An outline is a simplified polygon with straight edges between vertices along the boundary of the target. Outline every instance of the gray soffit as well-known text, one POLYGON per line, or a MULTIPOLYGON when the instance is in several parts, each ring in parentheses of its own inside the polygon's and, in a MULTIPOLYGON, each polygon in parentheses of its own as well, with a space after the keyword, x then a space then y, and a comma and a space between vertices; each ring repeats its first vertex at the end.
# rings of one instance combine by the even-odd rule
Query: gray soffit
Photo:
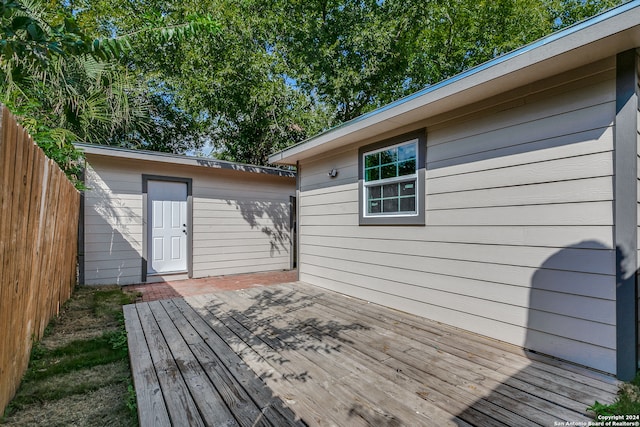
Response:
POLYGON ((371 138, 437 115, 557 74, 574 69, 640 46, 640 0, 635 0, 579 23, 436 84, 347 122, 271 156, 269 163, 294 165, 297 161, 349 144, 371 138))
POLYGON ((142 150, 136 150, 92 144, 85 144, 79 143, 74 145, 85 154, 115 158, 122 158, 134 160, 140 160, 163 163, 218 169, 232 170, 241 172, 258 173, 288 177, 295 177, 295 172, 276 168, 243 164, 202 157, 180 155, 142 150))

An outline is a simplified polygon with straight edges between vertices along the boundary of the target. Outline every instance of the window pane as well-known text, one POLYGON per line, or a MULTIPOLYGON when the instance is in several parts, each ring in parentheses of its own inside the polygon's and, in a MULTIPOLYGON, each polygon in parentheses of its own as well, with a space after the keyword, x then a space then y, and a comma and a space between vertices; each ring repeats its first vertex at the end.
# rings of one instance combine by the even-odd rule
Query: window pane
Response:
POLYGON ((386 198, 393 197, 397 197, 398 195, 398 190, 399 184, 395 183, 394 184, 390 184, 386 185, 383 186, 383 197, 386 198))
POLYGON ((375 213, 381 213, 381 202, 377 200, 373 200, 368 202, 368 213, 372 214, 375 213))
POLYGON ((415 183, 416 182, 412 181, 410 182, 406 182, 400 183, 400 195, 402 196, 415 195, 415 183))
POLYGON ((396 198, 392 199, 384 199, 383 202, 383 212, 387 213, 388 212, 398 212, 398 200, 399 199, 396 198))
POLYGON ((382 166, 382 179, 391 178, 393 178, 397 176, 397 164, 394 164, 396 163, 388 165, 382 166))
POLYGON ((401 161, 405 160, 414 159, 416 158, 416 147, 415 143, 398 147, 398 159, 401 161))
POLYGON ((374 154, 370 154, 365 156, 365 168, 369 168, 374 166, 378 166, 380 163, 380 153, 376 153, 374 154))
POLYGON ((369 187, 368 198, 368 200, 381 198, 381 192, 382 186, 371 186, 373 187, 369 187))
POLYGON ((406 197, 400 199, 400 211, 405 212, 415 212, 416 208, 415 207, 415 197, 406 197))
POLYGON ((393 148, 385 151, 380 152, 381 159, 380 164, 385 165, 383 164, 393 163, 397 162, 398 158, 398 154, 397 148, 393 148))
POLYGON ((399 163, 398 168, 399 169, 398 176, 413 174, 415 173, 415 160, 410 160, 399 163))
POLYGON ((424 193, 418 195, 417 180, 417 170, 419 166, 417 160, 419 148, 417 141, 408 142, 376 152, 365 153, 363 158, 364 166, 362 171, 364 179, 365 215, 383 217, 416 215, 417 206, 422 204, 418 197, 424 197, 424 193))

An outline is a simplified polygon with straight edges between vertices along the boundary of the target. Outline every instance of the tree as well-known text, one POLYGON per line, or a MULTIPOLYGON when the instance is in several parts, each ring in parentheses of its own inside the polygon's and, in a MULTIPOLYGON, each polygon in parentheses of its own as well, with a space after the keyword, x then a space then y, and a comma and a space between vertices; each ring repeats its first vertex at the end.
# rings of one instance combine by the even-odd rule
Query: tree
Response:
POLYGON ((618 0, 548 0, 546 3, 553 30, 557 30, 591 17, 605 10, 627 2, 618 0))
POLYGON ((117 53, 122 44, 95 42, 84 34, 71 17, 50 15, 37 1, 2 0, 0 4, 0 46, 2 53, 0 60, 0 79, 1 101, 8 106, 20 117, 23 125, 29 130, 48 156, 54 159, 71 176, 77 176, 79 153, 71 146, 71 141, 78 139, 78 134, 88 136, 101 134, 103 130, 128 123, 134 113, 126 118, 122 113, 127 102, 125 90, 126 75, 116 72, 107 64, 99 62, 117 53))
POLYGON ((131 49, 131 41, 141 36, 160 44, 188 38, 201 31, 215 31, 215 24, 207 17, 191 17, 188 22, 154 26, 146 25, 131 33, 110 38, 93 38, 81 29, 72 13, 65 13, 63 8, 48 9, 37 1, 2 0, 0 20, 0 43, 3 53, 0 63, 0 88, 2 92, 2 102, 8 105, 21 119, 22 124, 28 129, 42 148, 73 178, 78 176, 80 153, 73 147, 72 142, 81 141, 110 144, 134 141, 142 135, 155 135, 156 123, 150 113, 164 102, 150 93, 144 80, 122 60, 131 49))
MULTIPOLYGON (((489 1, 467 0, 320 0, 308 1, 283 0, 276 5, 284 14, 273 31, 273 43, 289 68, 288 72, 305 92, 315 96, 334 110, 336 123, 345 121, 461 72, 541 37, 554 29, 555 15, 550 15, 550 9, 545 0, 497 0, 489 1)), ((596 3, 609 5, 614 2, 593 2, 587 13, 597 12, 596 3)), ((558 10, 565 10, 561 4, 558 10)))
POLYGON ((269 2, 257 0, 193 0, 161 2, 156 0, 125 1, 121 0, 51 0, 50 5, 68 17, 93 38, 125 39, 131 47, 114 55, 118 62, 102 74, 106 83, 122 77, 124 98, 114 95, 98 104, 113 106, 142 106, 148 118, 125 114, 131 121, 67 120, 64 128, 104 143, 163 151, 183 152, 207 145, 213 146, 215 156, 241 162, 265 164, 270 153, 489 60, 620 2, 608 0, 276 0, 269 2), (183 22, 192 22, 195 17, 204 17, 204 26, 215 21, 219 31, 192 31, 189 37, 178 37, 183 22), (158 34, 152 28, 166 28, 166 32, 158 34))
POLYGON ((378 106, 403 95, 407 69, 411 54, 412 23, 404 13, 403 9, 387 1, 383 2, 372 0, 357 1, 353 0, 343 1, 316 0, 312 1, 288 1, 278 2, 275 7, 283 11, 283 16, 276 20, 272 32, 271 42, 287 67, 287 72, 305 92, 333 110, 333 122, 336 123, 351 119, 374 107, 378 106))
POLYGON ((191 118, 190 126, 179 140, 199 141, 193 147, 205 142, 214 147, 215 157, 254 164, 266 164, 269 154, 291 143, 300 141, 324 128, 328 119, 321 106, 293 85, 284 72, 283 63, 267 43, 265 18, 250 10, 249 3, 230 1, 214 1, 193 3, 165 4, 165 15, 171 19, 179 19, 189 11, 209 15, 221 28, 217 33, 203 33, 188 41, 179 43, 158 44, 142 38, 136 42, 129 60, 131 68, 139 71, 159 100, 171 100, 167 107, 177 114, 191 118))

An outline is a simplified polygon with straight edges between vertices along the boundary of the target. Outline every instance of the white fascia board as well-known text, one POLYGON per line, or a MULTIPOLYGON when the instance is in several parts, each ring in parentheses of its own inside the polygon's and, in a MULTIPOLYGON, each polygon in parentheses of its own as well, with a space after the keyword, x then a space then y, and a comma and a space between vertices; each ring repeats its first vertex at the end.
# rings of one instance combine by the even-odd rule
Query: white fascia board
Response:
POLYGON ((295 177, 295 173, 291 171, 275 168, 237 163, 207 158, 141 150, 124 149, 124 148, 77 143, 75 146, 84 153, 90 155, 114 158, 120 158, 134 160, 139 160, 162 163, 219 169, 233 170, 241 172, 255 173, 259 173, 289 177, 295 177))
POLYGON ((612 56, 620 52, 640 46, 640 0, 636 0, 543 38, 524 47, 509 53, 352 120, 273 155, 269 158, 269 162, 275 164, 293 164, 305 158, 399 128, 518 87, 566 71, 612 56))

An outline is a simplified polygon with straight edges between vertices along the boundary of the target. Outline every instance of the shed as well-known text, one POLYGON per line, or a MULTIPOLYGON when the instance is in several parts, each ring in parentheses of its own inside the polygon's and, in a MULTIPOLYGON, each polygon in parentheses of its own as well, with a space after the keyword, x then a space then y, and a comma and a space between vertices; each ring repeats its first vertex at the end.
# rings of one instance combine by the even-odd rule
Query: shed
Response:
POLYGON ((376 110, 271 156, 270 162, 298 166, 299 277, 302 281, 411 313, 628 379, 634 377, 638 364, 638 171, 638 51, 640 44, 640 1, 632 1, 376 110))
POLYGON ((85 184, 81 221, 80 252, 80 284, 130 284, 243 273, 291 269, 293 261, 291 227, 292 221, 291 198, 295 193, 295 174, 288 170, 247 165, 205 158, 83 144, 77 144, 86 155, 85 184))

